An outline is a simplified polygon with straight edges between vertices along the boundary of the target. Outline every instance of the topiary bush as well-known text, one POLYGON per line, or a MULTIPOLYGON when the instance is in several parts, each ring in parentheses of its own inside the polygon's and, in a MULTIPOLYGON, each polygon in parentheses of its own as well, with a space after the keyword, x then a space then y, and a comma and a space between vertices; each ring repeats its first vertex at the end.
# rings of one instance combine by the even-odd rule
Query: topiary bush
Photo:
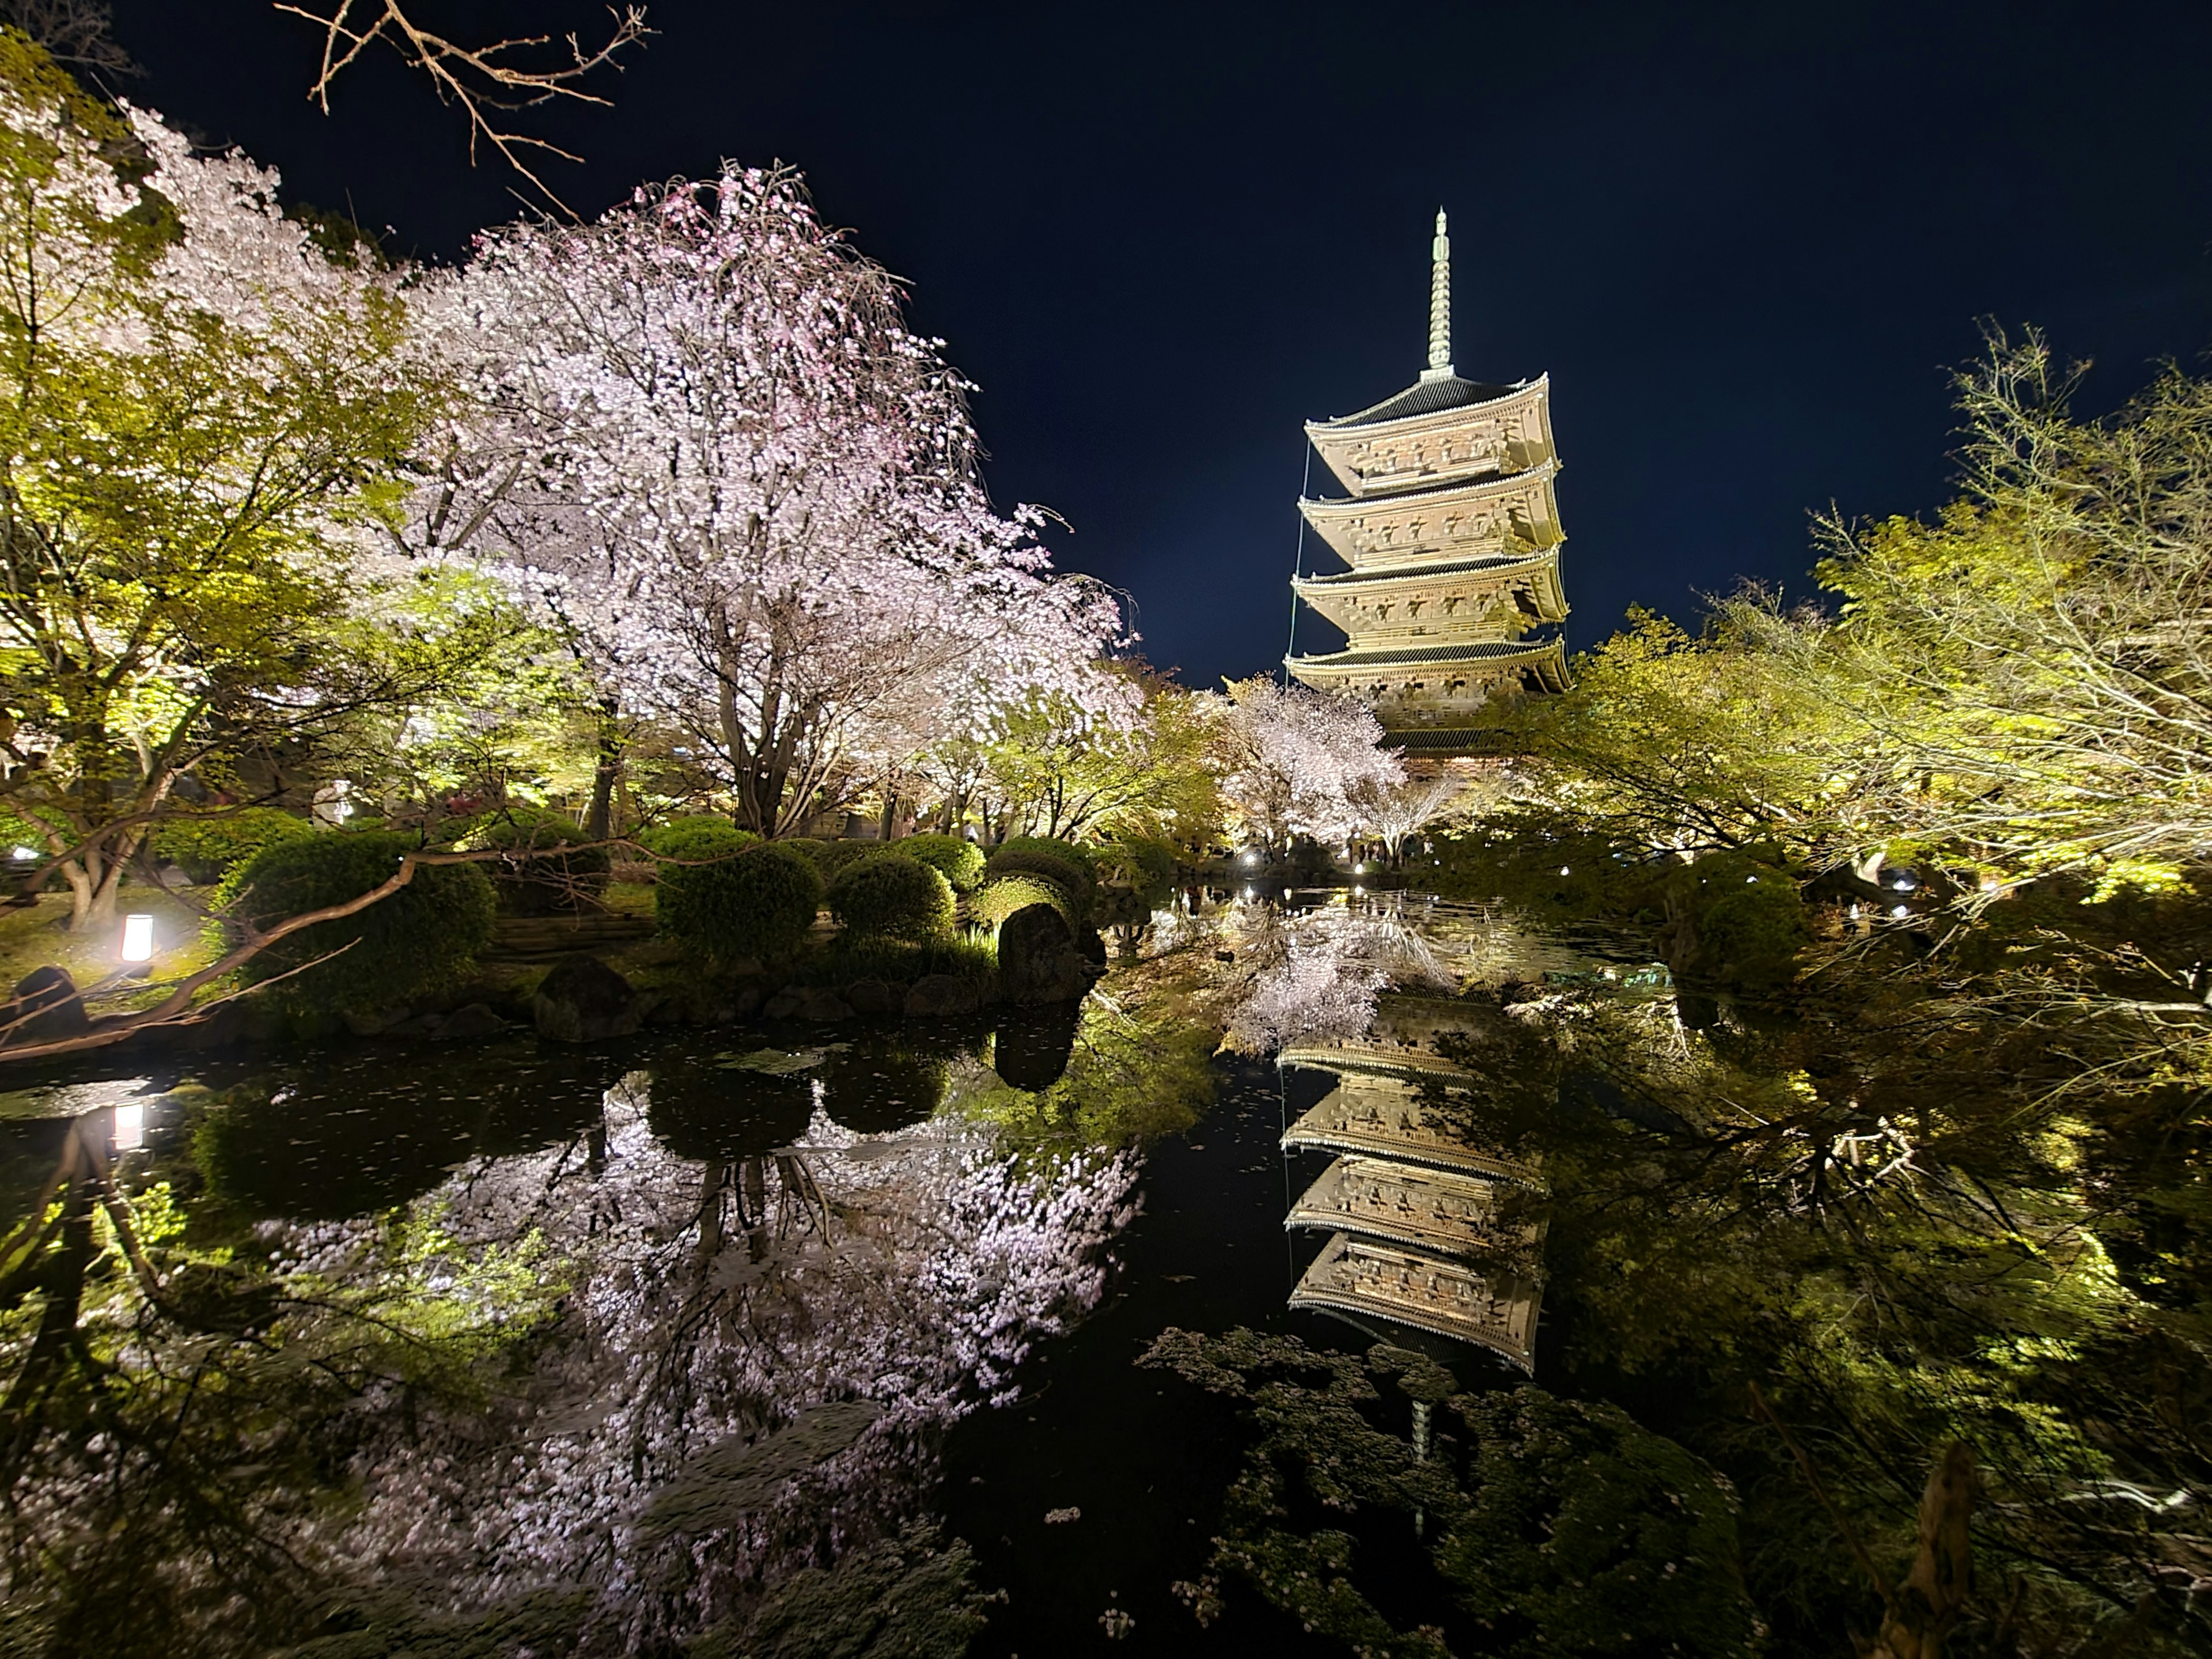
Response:
POLYGON ((692 860, 720 857, 757 843, 759 838, 754 832, 738 828, 727 819, 702 814, 677 819, 642 830, 633 838, 648 851, 665 858, 692 860))
POLYGON ((694 955, 724 963, 747 958, 766 961, 791 954, 804 940, 820 906, 823 885, 811 860, 787 842, 769 842, 746 846, 713 863, 663 865, 653 890, 659 931, 694 955))
MULTIPOLYGON (((263 951, 238 970, 246 983, 258 983, 303 969, 277 993, 294 1006, 311 1012, 372 1010, 463 981, 491 934, 497 901, 491 883, 480 867, 464 864, 417 866, 407 886, 351 915, 315 924, 263 951)), ((397 874, 403 854, 418 848, 417 838, 402 832, 375 831, 288 837, 271 843, 234 869, 217 890, 216 902, 233 921, 227 930, 236 942, 238 921, 250 921, 264 927, 297 915, 359 897, 397 874)))
POLYGON ((895 843, 896 850, 939 872, 957 895, 972 892, 981 882, 987 860, 981 849, 960 836, 927 832, 906 837, 895 843))
POLYGON ((1087 878, 1097 878, 1100 850, 1092 846, 1050 836, 1019 836, 1007 838, 994 852, 993 856, 1001 854, 1040 854, 1062 860, 1084 872, 1087 878))
POLYGON ((515 855, 486 866, 502 908, 516 915, 551 915, 595 908, 609 882, 611 863, 606 848, 582 846, 587 839, 583 831, 561 813, 518 805, 477 823, 461 844, 468 849, 489 849, 515 855), (546 849, 572 847, 578 850, 549 853, 546 849))
POLYGON ((789 840, 782 843, 802 854, 811 861, 825 884, 853 860, 879 849, 880 843, 854 840, 834 840, 800 837, 789 840))
POLYGON ((955 897, 950 883, 940 872, 900 852, 885 850, 849 863, 828 885, 826 903, 849 936, 921 943, 949 937, 955 914, 955 897))
POLYGON ((1043 876, 1016 872, 989 877, 973 897, 969 908, 971 920, 995 933, 1012 914, 1034 904, 1046 904, 1057 910, 1073 929, 1078 922, 1067 890, 1060 883, 1043 876))
MULTIPOLYGON (((248 807, 232 811, 173 818, 158 826, 152 837, 152 850, 159 857, 176 865, 195 885, 218 883, 228 872, 271 844, 315 834, 308 820, 274 807, 248 807)), ((43 847, 43 838, 28 843, 43 847)))
POLYGON ((986 884, 1001 878, 1019 875, 1038 878, 1060 889, 1064 901, 1058 905, 1073 923, 1088 917, 1093 885, 1088 866, 1053 853, 1008 843, 991 854, 986 871, 986 884))

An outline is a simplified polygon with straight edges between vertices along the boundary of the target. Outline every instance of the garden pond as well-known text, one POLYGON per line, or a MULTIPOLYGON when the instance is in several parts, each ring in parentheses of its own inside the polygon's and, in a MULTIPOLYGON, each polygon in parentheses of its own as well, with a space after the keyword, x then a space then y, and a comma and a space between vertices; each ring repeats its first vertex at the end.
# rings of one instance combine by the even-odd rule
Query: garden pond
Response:
POLYGON ((1321 1654, 1755 1650, 1729 1482, 1610 1405, 1577 1406, 1537 1389, 1558 1369, 1540 1230, 1495 1197, 1542 1182, 1453 1114, 1456 1093, 1558 1100, 1515 1008, 1570 995, 1605 1004, 1660 1044, 1683 1040, 1664 972, 1603 941, 1542 934, 1420 896, 1334 894, 1287 905, 1230 899, 1158 918, 1143 957, 1119 963, 1078 1010, 1000 1010, 965 1020, 668 1028, 581 1048, 520 1035, 469 1046, 356 1042, 130 1073, 80 1066, 0 1098, 6 1601, 0 1653, 316 1656, 1321 1654), (1529 1554, 1536 1531, 1565 1539, 1566 1558, 1529 1554))

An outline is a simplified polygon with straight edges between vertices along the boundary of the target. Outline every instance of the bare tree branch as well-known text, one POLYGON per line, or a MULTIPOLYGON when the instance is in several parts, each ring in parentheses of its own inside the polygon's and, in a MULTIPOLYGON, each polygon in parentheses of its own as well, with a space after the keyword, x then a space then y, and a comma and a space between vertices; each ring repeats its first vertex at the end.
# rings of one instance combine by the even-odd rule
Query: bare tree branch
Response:
POLYGON ((15 28, 43 47, 57 61, 78 69, 126 76, 142 75, 143 70, 111 36, 112 9, 102 0, 0 0, 0 26, 15 28))
MULTIPOLYGON (((307 95, 328 114, 333 80, 380 39, 431 78, 441 100, 460 106, 469 121, 471 164, 474 166, 479 143, 489 145, 557 210, 574 215, 524 158, 583 159, 550 141, 520 131, 501 118, 511 112, 563 98, 606 106, 611 100, 586 89, 580 82, 601 67, 618 66, 617 54, 650 34, 643 6, 609 7, 614 27, 603 43, 588 49, 575 33, 507 38, 477 48, 461 46, 414 22, 404 0, 319 0, 324 9, 275 0, 276 9, 308 20, 325 33, 319 70, 307 95)), ((0 0, 17 5, 70 3, 71 0, 0 0)))

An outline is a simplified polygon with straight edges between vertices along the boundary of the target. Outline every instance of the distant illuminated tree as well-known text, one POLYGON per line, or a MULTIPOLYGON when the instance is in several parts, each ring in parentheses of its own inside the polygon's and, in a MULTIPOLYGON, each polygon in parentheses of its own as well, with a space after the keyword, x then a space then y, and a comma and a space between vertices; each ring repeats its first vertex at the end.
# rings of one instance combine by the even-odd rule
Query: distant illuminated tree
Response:
POLYGON ((1357 832, 1366 817, 1359 802, 1371 793, 1396 787, 1405 777, 1401 761, 1381 747, 1383 730, 1373 713, 1350 700, 1257 677, 1230 684, 1220 742, 1220 794, 1249 836, 1278 848, 1299 835, 1327 842, 1341 842, 1357 832))

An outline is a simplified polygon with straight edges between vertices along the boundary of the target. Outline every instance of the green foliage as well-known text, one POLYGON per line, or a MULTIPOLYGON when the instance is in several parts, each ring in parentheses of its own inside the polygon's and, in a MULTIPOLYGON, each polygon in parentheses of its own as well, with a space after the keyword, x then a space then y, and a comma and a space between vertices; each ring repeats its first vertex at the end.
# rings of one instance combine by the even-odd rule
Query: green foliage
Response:
POLYGON ((234 867, 275 842, 316 833, 307 819, 276 808, 251 807, 167 819, 151 837, 154 853, 179 866, 195 884, 206 884, 217 882, 234 867))
POLYGON ((1016 837, 993 852, 986 866, 986 892, 1002 878, 1032 877, 1054 887, 1062 896, 1056 905, 1075 927, 1088 920, 1095 884, 1089 851, 1042 837, 1016 837))
POLYGON ((1100 849, 1090 845, 1054 836, 1025 835, 1009 837, 990 854, 990 861, 994 863, 1004 855, 1039 854, 1055 858, 1076 867, 1088 877, 1095 875, 1100 855, 1100 849))
POLYGON ((1087 1148, 1117 1149, 1188 1132, 1214 1103, 1219 1081, 1212 1060, 1218 1034, 1178 988, 1164 981, 1147 966, 1115 980, 1113 998, 1087 997, 1076 1012, 1072 1045, 1061 1075, 1042 1089, 1022 1088, 990 1079, 960 1102, 963 1113, 991 1125, 1001 1145, 1058 1155, 1087 1148))
POLYGON ((760 840, 754 832, 738 828, 727 819, 716 816, 696 816, 676 819, 641 830, 634 838, 649 852, 668 859, 707 860, 731 854, 760 840))
POLYGON ((1074 927, 1079 921, 1066 887, 1042 875, 1012 873, 988 878, 970 902, 969 915, 974 921, 995 932, 1012 915, 1033 904, 1049 905, 1074 927))
POLYGON ((586 847, 586 834, 564 815, 518 804, 477 824, 463 843, 467 848, 495 850, 514 855, 487 866, 503 908, 519 915, 547 915, 592 908, 605 889, 611 871, 611 857, 605 847, 586 847), (545 849, 573 847, 580 850, 549 852, 545 849))
POLYGON ((961 836, 926 832, 905 837, 894 843, 896 850, 939 872, 958 895, 972 892, 982 879, 986 861, 982 849, 961 836))
POLYGON ((1097 869, 1101 878, 1133 891, 1140 899, 1155 907, 1171 895, 1182 860, 1173 843, 1153 838, 1126 836, 1106 844, 1098 853, 1097 869))
MULTIPOLYGON (((1451 1373, 1420 1354, 1378 1345, 1363 1359, 1241 1329, 1214 1338, 1170 1328, 1140 1361, 1241 1403, 1260 1431, 1226 1499, 1212 1565, 1240 1576, 1312 1630, 1388 1659, 1444 1659, 1453 1650, 1511 1656, 1754 1655, 1758 1625, 1738 1571, 1735 1501, 1726 1486, 1690 1454, 1610 1407, 1553 1398, 1530 1386, 1486 1397, 1462 1394, 1451 1373), (1364 1570, 1351 1526, 1379 1515, 1425 1517, 1427 1619, 1404 1629, 1364 1589, 1382 1575, 1364 1570), (1438 1421, 1428 1455, 1417 1457, 1408 1431, 1419 1404, 1455 1416, 1473 1442, 1462 1448, 1438 1421), (1479 1636, 1447 1644, 1449 1607, 1469 1616, 1479 1636), (1293 1517, 1316 1506, 1345 1523, 1302 1529, 1293 1517)), ((1409 1587, 1396 1582, 1389 1603, 1405 1606, 1409 1587)))
POLYGON ((1656 921, 1661 915, 1666 865, 1654 863, 1636 844, 1571 813, 1526 804, 1490 815, 1468 831, 1435 842, 1436 864, 1417 872, 1420 885, 1443 896, 1480 902, 1499 901, 1539 918, 1633 917, 1656 921))
POLYGON ((948 938, 954 918, 955 901, 952 887, 940 872, 899 852, 885 850, 850 863, 829 884, 825 897, 833 916, 853 936, 923 942, 948 938))
POLYGON ((1792 978, 1799 954, 1812 942, 1812 930, 1796 879, 1779 865, 1740 853, 1713 853, 1668 872, 1665 890, 1669 924, 1661 935, 1673 971, 1698 982, 1753 989, 1784 985, 1792 978))
MULTIPOLYGON (((480 868, 463 864, 418 866, 405 887, 350 915, 315 924, 259 952, 239 970, 245 981, 257 984, 302 968, 277 993, 294 1006, 315 1011, 376 1008, 459 982, 473 968, 477 953, 490 938, 496 903, 491 884, 480 868)), ((217 903, 229 917, 267 927, 294 915, 357 898, 398 874, 402 856, 420 844, 404 833, 372 831, 349 835, 321 834, 274 842, 231 872, 216 892, 217 903)))
POLYGON ((726 964, 748 958, 766 962, 788 956, 802 945, 820 907, 823 887, 813 861, 789 843, 771 842, 745 847, 711 864, 662 866, 653 890, 659 930, 695 956, 726 964))
MULTIPOLYGON (((396 473, 445 394, 406 343, 405 305, 395 289, 319 270, 314 290, 271 282, 265 321, 194 307, 148 280, 157 255, 181 230, 177 207, 147 188, 148 152, 112 108, 89 97, 19 34, 0 40, 0 531, 9 546, 39 550, 13 569, 0 634, 0 701, 12 719, 52 734, 46 766, 16 769, 4 787, 11 808, 70 844, 123 822, 70 863, 79 924, 112 900, 127 858, 173 801, 180 770, 221 787, 245 757, 311 728, 335 740, 368 716, 421 702, 428 687, 411 657, 423 638, 474 628, 474 617, 423 617, 359 571, 346 546, 350 527, 374 521, 394 498, 396 473)), ((243 194, 232 222, 204 228, 216 240, 234 232, 281 246, 297 234, 243 194)))
POLYGON ((787 839, 780 844, 788 847, 808 859, 826 884, 836 873, 854 860, 879 849, 881 843, 871 841, 799 837, 787 839))
POLYGON ((1473 1440, 1468 1506, 1451 1519, 1434 1550, 1437 1568, 1485 1632, 1486 1650, 1503 1655, 1755 1653, 1755 1623, 1737 1562, 1737 1507, 1731 1492, 1682 1446, 1640 1427, 1619 1407, 1556 1397, 1532 1386, 1450 1401, 1473 1440))
POLYGON ((920 942, 840 933, 827 950, 799 959, 788 971, 788 982, 841 988, 866 979, 908 984, 926 975, 939 974, 978 980, 988 978, 996 969, 994 942, 988 938, 947 938, 920 942))

